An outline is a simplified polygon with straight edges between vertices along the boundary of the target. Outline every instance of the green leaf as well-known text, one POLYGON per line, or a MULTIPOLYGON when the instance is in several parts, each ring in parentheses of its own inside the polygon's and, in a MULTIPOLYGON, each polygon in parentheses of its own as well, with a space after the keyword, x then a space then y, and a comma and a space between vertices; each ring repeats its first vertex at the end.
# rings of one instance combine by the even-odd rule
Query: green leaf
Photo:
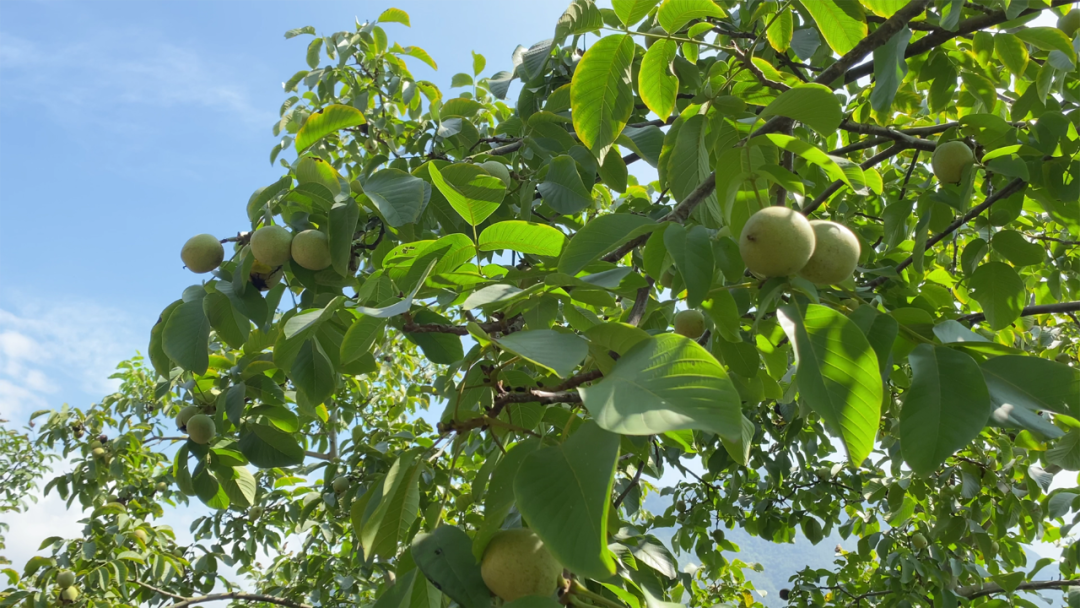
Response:
MULTIPOLYGON (((452 334, 436 332, 407 332, 405 337, 419 346, 427 359, 433 363, 449 365, 461 360, 464 356, 461 340, 459 336, 452 334)), ((451 325, 452 321, 443 316, 426 309, 422 309, 415 312, 413 320, 418 324, 436 324, 451 325)))
POLYGON ((230 502, 228 497, 218 481, 205 466, 201 462, 196 468, 192 476, 192 482, 195 494, 203 503, 212 508, 217 509, 224 509, 228 507, 230 502))
POLYGON ((317 38, 308 45, 306 60, 307 64, 313 69, 318 68, 320 61, 320 52, 325 39, 321 38, 317 38))
POLYGON ((575 334, 546 329, 538 329, 511 333, 494 341, 504 348, 534 363, 552 371, 561 377, 568 377, 588 353, 588 344, 575 334))
POLYGON ((994 35, 994 45, 996 54, 1005 66, 1017 77, 1022 77, 1026 70, 1029 60, 1029 56, 1026 45, 1017 36, 1007 33, 998 33, 994 35))
POLYGON ((690 21, 707 17, 722 18, 726 16, 723 10, 711 0, 664 0, 657 12, 657 18, 661 26, 670 34, 675 33, 690 21))
POLYGON ((522 463, 527 456, 541 447, 539 439, 532 438, 515 444, 498 463, 492 475, 489 483, 484 506, 484 522, 479 528, 472 543, 472 552, 477 561, 481 559, 486 548, 492 537, 500 530, 514 503, 514 480, 522 463))
POLYGON ((377 22, 384 23, 390 22, 403 24, 409 27, 411 27, 409 15, 403 10, 395 8, 389 8, 380 15, 377 22))
MULTIPOLYGON (((572 0, 569 6, 557 20, 553 42, 561 46, 564 39, 570 35, 578 35, 598 30, 604 25, 602 13, 592 0, 572 0)), ((536 71, 530 70, 531 75, 536 76, 536 71)))
POLYGON ((204 311, 202 298, 183 302, 173 310, 165 324, 162 334, 162 348, 171 360, 184 369, 199 375, 205 374, 209 366, 208 343, 211 325, 204 311))
POLYGON ((873 50, 874 72, 874 87, 870 99, 872 107, 878 112, 885 113, 890 110, 895 96, 908 70, 904 55, 911 37, 911 30, 905 26, 885 44, 873 50))
POLYGON ((361 530, 356 530, 364 550, 365 557, 369 562, 374 557, 390 557, 396 554, 398 543, 405 540, 406 535, 416 518, 419 510, 419 487, 420 465, 412 454, 406 453, 394 462, 372 500, 379 500, 373 510, 370 504, 363 520, 361 530))
POLYGON ((741 400, 726 371, 709 352, 692 340, 675 334, 660 334, 638 343, 616 362, 615 366, 600 382, 579 389, 583 403, 602 428, 625 435, 647 435, 686 429, 706 430, 728 438, 740 439, 742 429, 741 400))
POLYGON ((247 424, 241 430, 238 446, 243 455, 254 465, 261 468, 269 468, 295 466, 302 463, 305 455, 303 449, 291 435, 268 425, 258 424, 247 424))
POLYGON ((1042 246, 1027 241, 1022 234, 1014 230, 1003 230, 993 235, 991 241, 992 249, 1017 266, 1024 266, 1042 264, 1046 259, 1046 252, 1042 246))
POLYGON ((576 214, 592 203, 591 193, 583 183, 577 169, 577 162, 570 155, 561 155, 551 160, 545 180, 537 185, 544 202, 556 210, 559 214, 568 215, 576 214))
POLYGON ((625 213, 613 213, 599 216, 585 224, 571 239, 560 258, 558 266, 559 272, 575 275, 593 261, 624 243, 638 236, 649 233, 659 228, 660 224, 647 217, 625 213))
POLYGON ((364 192, 390 226, 396 228, 415 222, 430 199, 432 187, 424 180, 397 169, 390 168, 381 170, 372 175, 362 186, 364 192))
POLYGON ((514 220, 509 220, 490 225, 479 236, 478 243, 480 251, 489 251, 510 250, 526 254, 555 257, 560 255, 568 239, 564 234, 550 225, 514 220))
POLYGON ((313 405, 321 404, 332 395, 336 387, 337 374, 332 362, 317 339, 313 337, 304 341, 298 350, 289 370, 291 378, 297 387, 313 405))
POLYGON ((168 378, 173 367, 173 363, 163 349, 163 340, 162 335, 167 321, 173 310, 182 304, 183 300, 177 300, 165 308, 159 317, 159 319, 152 328, 150 342, 148 348, 148 356, 155 371, 163 378, 168 378))
POLYGON ((431 163, 429 170, 433 183, 463 219, 472 226, 477 226, 490 216, 499 206, 506 194, 505 184, 498 178, 490 175, 482 169, 472 164, 456 164, 445 166, 441 172, 435 165, 431 163))
POLYGON ((749 146, 762 145, 768 142, 782 149, 792 153, 811 163, 815 164, 824 171, 829 178, 835 181, 842 181, 858 193, 866 193, 866 177, 860 166, 842 157, 830 156, 818 148, 806 142, 787 135, 774 133, 754 138, 749 142, 749 146))
POLYGON ((430 534, 424 533, 417 534, 411 545, 411 555, 421 572, 445 594, 464 608, 489 608, 491 604, 491 595, 482 578, 479 563, 473 557, 471 551, 472 542, 467 534, 458 527, 444 525, 437 528, 430 534))
POLYGON ((586 421, 562 444, 543 448, 528 455, 520 467, 514 482, 514 491, 518 509, 531 528, 538 534, 554 557, 564 566, 580 576, 604 580, 615 573, 615 563, 607 548, 607 533, 608 515, 619 452, 619 436, 600 429, 594 421, 586 421))
POLYGON ((844 55, 853 49, 867 34, 867 26, 862 8, 857 0, 800 0, 800 3, 811 16, 821 32, 826 42, 837 54, 844 55))
POLYGON ((312 26, 306 26, 299 28, 295 28, 287 31, 284 35, 286 39, 292 38, 302 34, 315 35, 317 30, 312 26))
POLYGON ((699 307, 711 289, 714 273, 714 259, 709 231, 703 226, 698 225, 686 230, 682 225, 673 223, 667 227, 664 233, 664 243, 676 266, 687 289, 687 306, 691 308, 699 307))
POLYGON ((422 48, 414 46, 407 46, 402 49, 403 54, 419 59, 434 70, 438 70, 437 65, 433 58, 422 48))
MULTIPOLYGON (((836 131, 843 119, 842 107, 839 101, 829 88, 823 85, 812 83, 807 83, 795 86, 776 97, 761 114, 762 118, 779 115, 802 122, 819 133, 826 136, 836 131)), ((824 4, 835 0, 819 0, 824 4)))
POLYGON ((674 108, 679 85, 678 77, 672 72, 672 63, 677 53, 678 43, 674 40, 662 39, 655 41, 646 53, 640 67, 638 87, 639 94, 645 105, 661 119, 666 120, 671 114, 674 108))
POLYGON ((908 355, 913 374, 911 386, 905 393, 900 415, 900 439, 904 460, 915 473, 930 474, 950 456, 973 440, 985 426, 991 412, 991 402, 986 383, 977 363, 969 355, 951 348, 921 343, 908 355))
POLYGON ((793 33, 794 21, 791 9, 784 7, 776 18, 766 31, 766 35, 769 42, 773 49, 780 53, 786 52, 790 47, 793 33))
POLYGON ((361 111, 351 106, 332 104, 320 109, 308 116, 304 124, 297 133, 295 141, 295 148, 299 153, 324 137, 332 133, 345 128, 358 126, 366 123, 366 119, 361 111))
POLYGON ((824 306, 810 304, 804 315, 793 304, 778 309, 778 318, 786 334, 795 346, 797 370, 796 380, 803 399, 843 441, 850 462, 858 467, 872 451, 879 423, 883 391, 883 385, 877 356, 866 337, 856 324, 839 312, 824 306))
POLYGON ((343 202, 334 204, 331 208, 329 214, 329 226, 328 235, 332 266, 339 275, 350 276, 349 265, 352 253, 352 244, 359 216, 359 207, 352 199, 343 202))
POLYGON ((1002 262, 988 262, 976 268, 969 281, 969 286, 972 291, 972 296, 982 306, 991 329, 996 331, 1007 327, 1020 316, 1026 297, 1024 282, 1012 267, 1002 262))
POLYGON ((1014 32, 1015 36, 1041 50, 1048 51, 1058 51, 1064 54, 1075 67, 1077 60, 1077 55, 1068 36, 1061 30, 1055 27, 1044 26, 1022 28, 1014 32))
POLYGON ((1080 370, 1067 365, 1033 356, 1006 355, 988 359, 980 364, 992 404, 996 412, 1004 408, 1012 410, 1023 408, 1032 412, 1048 411, 1080 418, 1080 370))
POLYGON ((633 110, 634 95, 631 83, 631 66, 636 46, 630 35, 616 35, 601 38, 587 50, 575 69, 571 84, 571 101, 573 125, 577 134, 586 147, 597 153, 612 144, 625 126, 633 110))
POLYGON ((203 301, 203 307, 206 318, 219 337, 230 346, 236 349, 241 348, 246 341, 250 330, 250 322, 235 310, 231 301, 226 295, 218 292, 207 293, 203 301))
POLYGON ((630 26, 636 23, 646 16, 651 9, 657 4, 659 0, 612 0, 612 7, 616 14, 624 25, 630 26))
POLYGON ((240 508, 247 508, 255 503, 257 483, 250 471, 244 466, 228 467, 224 470, 216 470, 216 476, 225 494, 229 499, 231 505, 240 508))
POLYGON ((386 324, 386 319, 363 315, 356 320, 345 333, 340 349, 340 359, 342 366, 358 359, 363 355, 369 353, 373 345, 383 335, 386 324))

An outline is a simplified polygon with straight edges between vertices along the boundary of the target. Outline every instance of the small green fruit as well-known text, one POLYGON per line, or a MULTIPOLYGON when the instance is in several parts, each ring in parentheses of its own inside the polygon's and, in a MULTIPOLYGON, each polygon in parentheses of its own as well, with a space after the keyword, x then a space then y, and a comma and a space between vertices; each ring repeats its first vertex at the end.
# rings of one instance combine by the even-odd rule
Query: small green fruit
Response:
POLYGON ((102 458, 107 454, 104 448, 99 447, 92 450, 91 449, 91 453, 94 458, 102 458))
POLYGON ((133 534, 134 537, 144 544, 148 543, 148 538, 149 538, 147 534, 144 530, 140 529, 136 529, 133 534))
POLYGON ((62 601, 67 602, 72 602, 76 601, 80 594, 79 589, 74 586, 70 586, 62 590, 60 596, 62 601))
POLYGON ((200 413, 200 408, 193 405, 188 405, 181 409, 177 415, 175 420, 177 428, 183 431, 187 424, 192 417, 200 413))
POLYGON ((215 236, 208 234, 200 234, 188 240, 184 245, 181 252, 181 258, 187 268, 196 273, 205 273, 217 268, 222 262, 224 258, 224 248, 215 236))
POLYGON ((830 479, 832 476, 832 469, 827 466, 822 466, 815 469, 815 474, 817 478, 824 481, 830 479))
POLYGON ((688 511, 688 506, 685 501, 680 499, 676 502, 675 506, 677 511, 681 513, 688 511))
POLYGON ((715 543, 719 544, 725 540, 725 533, 720 529, 716 529, 712 531, 711 536, 715 543))
POLYGON ((1058 354, 1055 358, 1056 361, 1060 363, 1064 363, 1068 364, 1073 360, 1072 356, 1067 352, 1063 352, 1058 354))
POLYGON ((912 543, 915 548, 920 551, 924 549, 928 546, 928 542, 925 536, 921 533, 915 533, 912 537, 912 543))
POLYGON ((810 222, 801 214, 789 208, 780 206, 770 206, 762 209, 751 216, 743 227, 739 240, 740 254, 748 269, 754 274, 765 277, 780 277, 792 275, 802 269, 813 254, 815 245, 815 234, 810 222))
POLYGON ((216 427, 213 421, 210 417, 203 414, 197 414, 189 419, 187 423, 187 432, 190 440, 199 444, 207 444, 216 436, 216 427))
POLYGON ((318 230, 310 229, 301 232, 293 238, 291 250, 293 260, 305 269, 316 271, 323 270, 331 265, 331 258, 326 234, 318 230))
POLYGON ((283 269, 279 268, 276 270, 272 267, 262 263, 257 260, 253 262, 249 276, 251 284, 261 291, 266 291, 270 289, 280 281, 283 275, 283 269))
POLYGON ((1061 30, 1071 39, 1075 36, 1078 30, 1080 30, 1080 9, 1071 10, 1060 18, 1057 23, 1057 27, 1061 30))
POLYGON ((258 262, 270 267, 279 267, 289 260, 291 252, 292 234, 281 226, 273 225, 263 227, 252 234, 249 244, 253 255, 258 262))
POLYGON ((675 272, 674 268, 669 268, 663 272, 660 278, 660 285, 666 289, 671 289, 674 280, 675 272))
POLYGON ((518 528, 498 532, 491 540, 484 553, 481 565, 482 579, 491 592, 508 603, 519 598, 532 595, 546 597, 554 594, 563 568, 548 551, 538 536, 530 529, 518 528))
POLYGON ((511 185, 511 177, 508 168, 504 164, 494 160, 489 160, 479 164, 479 166, 491 175, 500 179, 507 188, 511 185))
POLYGON ((64 570, 59 572, 56 578, 57 585, 63 589, 75 585, 76 577, 75 573, 69 570, 64 570))
POLYGON ((799 272, 799 276, 819 285, 830 285, 839 283, 849 278, 856 268, 861 252, 859 240, 853 232, 841 224, 823 220, 810 221, 815 237, 815 245, 813 253, 807 263, 799 272))
POLYGON ((255 520, 259 518, 263 513, 263 507, 256 505, 251 507, 250 507, 248 512, 250 520, 255 520))
POLYGON ((350 487, 350 482, 348 478, 343 476, 339 476, 333 480, 332 485, 334 492, 339 494, 344 492, 350 487))
POLYGON ((158 482, 155 487, 156 491, 159 492, 165 492, 168 488, 168 484, 165 482, 158 482))
POLYGON ((89 447, 90 449, 94 449, 103 447, 103 443, 100 441, 95 439, 89 443, 89 447))
POLYGON ((704 316, 700 311, 694 310, 683 310, 676 314, 674 321, 674 333, 696 340, 704 333, 705 327, 704 316))
POLYGON ((931 163, 934 174, 942 183, 956 183, 960 182, 964 169, 974 164, 974 156, 970 148, 963 141, 950 141, 938 145, 932 155, 931 163))
POLYGON ((649 34, 653 34, 654 36, 645 36, 645 43, 646 49, 651 48, 654 43, 661 38, 655 36, 668 36, 666 30, 660 26, 655 26, 646 31, 649 34))

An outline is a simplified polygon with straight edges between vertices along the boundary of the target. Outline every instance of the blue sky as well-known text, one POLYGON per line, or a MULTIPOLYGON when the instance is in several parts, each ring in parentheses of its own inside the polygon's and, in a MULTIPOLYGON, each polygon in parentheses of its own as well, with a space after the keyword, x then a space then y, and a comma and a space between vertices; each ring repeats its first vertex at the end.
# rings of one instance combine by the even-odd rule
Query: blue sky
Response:
MULTIPOLYGON (((437 72, 411 58, 407 60, 416 77, 434 82, 449 96, 452 74, 471 71, 473 50, 486 56, 485 76, 510 67, 513 48, 549 38, 568 0, 442 2, 438 1, 259 1, 79 2, 4 0, 0 4, 0 418, 22 427, 33 410, 61 406, 87 407, 115 389, 108 377, 119 361, 143 350, 159 311, 199 278, 183 268, 178 253, 186 238, 205 231, 223 237, 247 228, 244 207, 251 192, 278 179, 283 169, 269 164, 269 151, 276 142, 271 130, 283 99, 282 83, 305 65, 308 36, 285 40, 285 30, 312 24, 321 35, 355 28, 355 19, 372 20, 391 5, 409 12, 413 27, 386 23, 390 40, 423 48, 440 64, 437 72)), ((49 533, 77 535, 78 527, 53 496, 26 515, 8 518, 7 556, 19 566, 49 533)), ((195 515, 189 508, 169 519, 181 531, 195 515)))

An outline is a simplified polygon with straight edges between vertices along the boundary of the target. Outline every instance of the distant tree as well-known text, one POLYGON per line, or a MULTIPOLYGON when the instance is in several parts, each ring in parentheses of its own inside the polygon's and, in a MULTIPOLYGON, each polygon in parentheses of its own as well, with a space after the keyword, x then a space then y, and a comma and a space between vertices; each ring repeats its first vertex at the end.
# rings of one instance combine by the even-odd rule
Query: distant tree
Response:
POLYGON ((288 79, 271 157, 286 173, 246 202, 251 224, 230 238, 196 237, 183 248, 188 267, 214 273, 165 308, 151 335, 147 358, 122 365, 120 391, 93 408, 42 414, 39 445, 71 457, 70 469, 45 487, 89 512, 81 538, 49 538, 20 575, 13 572, 4 605, 48 606, 56 602, 60 570, 75 572, 62 600, 86 606, 189 606, 219 600, 267 605, 486 608, 495 600, 522 608, 715 606, 1030 606, 1033 591, 1062 599, 1076 585, 1080 550, 1071 538, 1080 492, 1049 487, 1056 472, 1080 470, 1080 322, 1080 150, 1075 19, 1065 0, 809 0, 793 1, 613 0, 613 11, 574 0, 547 41, 513 52, 513 69, 485 76, 486 60, 474 54, 472 72, 453 75, 454 98, 410 74, 406 60, 436 64, 423 49, 390 43, 384 26, 410 20, 395 8, 351 31, 320 36, 309 26, 285 34, 310 37, 306 68, 288 79), (757 596, 726 530, 733 527, 778 544, 844 536, 832 569, 803 568, 778 598, 757 596), (194 497, 211 508, 191 525, 195 543, 185 546, 154 518, 194 497), (1030 563, 1024 547, 1037 541, 1061 543, 1062 559, 1030 563), (654 531, 674 527, 673 547, 700 565, 683 571, 654 531), (656 168, 658 181, 641 185, 626 167, 643 162, 656 168), (645 509, 646 496, 668 497, 663 513, 645 509), (1030 24, 1044 15, 1063 16, 1060 29, 1030 24), (688 481, 656 487, 666 470, 688 481), (442 409, 434 429, 417 412, 442 409))
MULTIPOLYGON (((33 492, 37 489, 37 482, 50 472, 50 463, 56 459, 55 455, 40 451, 29 435, 5 426, 9 421, 0 419, 0 514, 24 512, 37 498, 33 492)), ((0 520, 0 564, 11 563, 2 554, 6 547, 4 534, 9 530, 9 524, 0 520)))

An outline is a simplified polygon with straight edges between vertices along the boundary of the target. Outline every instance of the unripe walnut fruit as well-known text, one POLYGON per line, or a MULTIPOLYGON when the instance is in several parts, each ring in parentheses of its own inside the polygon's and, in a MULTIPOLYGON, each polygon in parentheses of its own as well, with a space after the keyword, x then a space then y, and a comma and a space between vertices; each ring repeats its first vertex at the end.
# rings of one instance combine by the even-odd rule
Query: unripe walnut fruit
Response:
POLYGON ((176 417, 175 421, 178 429, 182 430, 186 427, 187 423, 192 417, 200 412, 200 410, 197 406, 189 405, 181 409, 181 410, 176 417))
POLYGON ((974 163, 974 156, 970 148, 963 141, 950 141, 938 145, 932 155, 931 163, 933 171, 938 180, 944 183, 958 183, 961 179, 963 170, 974 163))
POLYGON ((280 266, 289 260, 291 253, 292 234, 283 227, 274 225, 264 227, 254 232, 251 237, 249 243, 252 253, 257 261, 272 268, 280 266))
POLYGON ((80 594, 79 589, 73 586, 69 586, 62 591, 60 596, 63 601, 68 603, 73 602, 77 600, 80 594))
POLYGON ((756 275, 764 277, 780 277, 792 275, 803 268, 813 253, 815 245, 814 231, 808 220, 801 214, 789 208, 780 206, 771 206, 762 209, 751 216, 743 227, 739 240, 739 248, 741 256, 748 269, 756 275))
POLYGON ((494 160, 489 160, 479 164, 479 166, 491 175, 500 179, 507 188, 511 185, 511 177, 508 168, 504 164, 494 160))
POLYGON ((674 321, 674 332, 685 337, 697 340, 704 332, 705 326, 703 314, 699 311, 695 310, 683 310, 676 314, 674 321))
POLYGON ((547 597, 555 592, 563 568, 549 552, 539 537, 531 530, 523 528, 499 531, 491 540, 485 550, 481 564, 481 573, 483 581, 492 592, 507 603, 522 597, 533 595, 547 597))
POLYGON ((920 551, 924 549, 928 546, 928 542, 925 536, 921 533, 916 532, 912 537, 912 543, 915 548, 920 551))
POLYGON ((57 585, 62 588, 68 588, 75 584, 76 578, 75 573, 69 570, 64 570, 59 572, 56 578, 57 585))
POLYGON ((292 239, 291 252, 293 260, 305 269, 316 271, 323 270, 331 265, 331 259, 327 235, 319 230, 310 229, 299 233, 292 239))
POLYGON ((857 265, 861 251, 858 238, 851 230, 838 223, 822 220, 810 221, 815 237, 815 247, 812 255, 805 265, 799 272, 799 276, 819 285, 830 285, 842 282, 851 276, 857 265))
POLYGON ((189 239, 184 245, 181 252, 181 257, 184 264, 191 271, 197 273, 205 273, 217 268, 222 262, 224 258, 224 248, 215 236, 208 234, 200 234, 189 239))
POLYGON ((339 494, 344 492, 350 487, 350 482, 348 478, 343 476, 339 476, 333 480, 332 485, 334 491, 339 494))
POLYGON ((200 444, 207 444, 213 439, 216 434, 216 427, 213 421, 210 417, 203 414, 198 414, 191 417, 187 422, 187 431, 189 439, 194 442, 200 444))

